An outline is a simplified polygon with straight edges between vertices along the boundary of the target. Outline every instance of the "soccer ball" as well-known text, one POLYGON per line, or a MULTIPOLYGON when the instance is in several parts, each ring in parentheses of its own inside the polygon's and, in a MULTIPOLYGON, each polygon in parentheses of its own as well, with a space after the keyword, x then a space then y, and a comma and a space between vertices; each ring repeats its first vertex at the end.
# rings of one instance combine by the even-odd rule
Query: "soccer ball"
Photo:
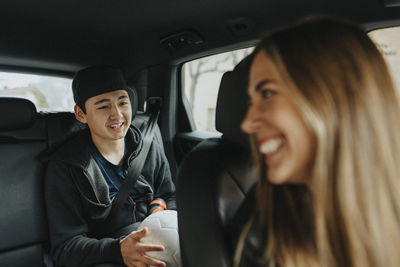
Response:
POLYGON ((146 236, 141 239, 140 243, 155 244, 159 244, 164 246, 165 250, 161 252, 157 252, 153 251, 149 252, 146 252, 147 255, 159 260, 164 261, 167 267, 181 267, 181 262, 179 242, 178 228, 177 217, 177 212, 173 210, 164 210, 152 214, 143 220, 138 229, 139 230, 145 227, 149 228, 146 236))

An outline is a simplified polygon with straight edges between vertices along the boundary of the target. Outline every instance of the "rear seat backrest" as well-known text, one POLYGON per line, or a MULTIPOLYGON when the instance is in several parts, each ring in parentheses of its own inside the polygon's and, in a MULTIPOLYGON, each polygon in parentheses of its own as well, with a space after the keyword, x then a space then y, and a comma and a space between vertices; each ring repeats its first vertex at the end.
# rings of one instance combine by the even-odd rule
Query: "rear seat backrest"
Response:
POLYGON ((46 213, 45 213, 42 182, 44 170, 37 156, 47 147, 46 138, 47 140, 46 124, 43 118, 37 118, 36 108, 30 101, 16 98, 0 98, 0 114, 4 114, 0 122, 0 209, 0 266, 11 266, 15 267, 24 266, 43 266, 44 248, 48 239, 46 213))

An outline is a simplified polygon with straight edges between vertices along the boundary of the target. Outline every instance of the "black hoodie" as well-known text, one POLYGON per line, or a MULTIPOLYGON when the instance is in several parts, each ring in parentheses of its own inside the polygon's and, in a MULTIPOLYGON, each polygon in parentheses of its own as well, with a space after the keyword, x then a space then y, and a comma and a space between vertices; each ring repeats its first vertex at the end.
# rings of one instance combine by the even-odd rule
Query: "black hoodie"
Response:
MULTIPOLYGON (((123 263, 120 247, 120 238, 136 228, 136 222, 142 221, 147 215, 148 204, 155 198, 161 198, 165 200, 168 209, 176 209, 175 194, 175 187, 171 177, 168 162, 164 154, 161 141, 155 136, 140 176, 133 189, 141 195, 134 202, 130 197, 115 217, 109 216, 112 201, 109 197, 108 185, 100 169, 89 151, 90 135, 89 129, 84 129, 73 138, 64 143, 56 152, 49 157, 45 181, 45 192, 50 234, 51 255, 58 266, 86 266, 103 263, 123 263)), ((132 126, 128 131, 127 135, 132 151, 124 163, 125 170, 129 171, 130 165, 141 148, 142 136, 139 130, 132 126)))

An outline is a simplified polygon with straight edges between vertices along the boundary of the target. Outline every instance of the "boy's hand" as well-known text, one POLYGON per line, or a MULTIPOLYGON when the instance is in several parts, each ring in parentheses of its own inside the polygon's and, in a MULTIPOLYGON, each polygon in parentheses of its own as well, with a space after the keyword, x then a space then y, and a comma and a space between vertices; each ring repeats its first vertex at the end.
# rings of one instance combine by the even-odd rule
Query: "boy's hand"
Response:
POLYGON ((150 251, 163 251, 164 247, 161 245, 151 245, 140 243, 140 239, 146 235, 148 231, 147 228, 143 228, 142 230, 133 232, 121 240, 120 243, 121 253, 125 264, 129 267, 146 267, 149 265, 160 267, 165 267, 166 265, 164 262, 154 259, 146 255, 145 252, 150 251))

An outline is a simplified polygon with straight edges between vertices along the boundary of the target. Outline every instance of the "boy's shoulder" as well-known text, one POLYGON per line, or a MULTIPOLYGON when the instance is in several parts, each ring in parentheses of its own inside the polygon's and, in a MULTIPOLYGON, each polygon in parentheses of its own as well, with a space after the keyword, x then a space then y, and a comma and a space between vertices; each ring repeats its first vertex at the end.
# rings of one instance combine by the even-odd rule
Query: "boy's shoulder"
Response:
POLYGON ((79 161, 86 158, 89 151, 90 133, 89 129, 83 129, 76 132, 66 137, 58 142, 54 144, 45 151, 44 151, 40 157, 41 161, 79 161))

